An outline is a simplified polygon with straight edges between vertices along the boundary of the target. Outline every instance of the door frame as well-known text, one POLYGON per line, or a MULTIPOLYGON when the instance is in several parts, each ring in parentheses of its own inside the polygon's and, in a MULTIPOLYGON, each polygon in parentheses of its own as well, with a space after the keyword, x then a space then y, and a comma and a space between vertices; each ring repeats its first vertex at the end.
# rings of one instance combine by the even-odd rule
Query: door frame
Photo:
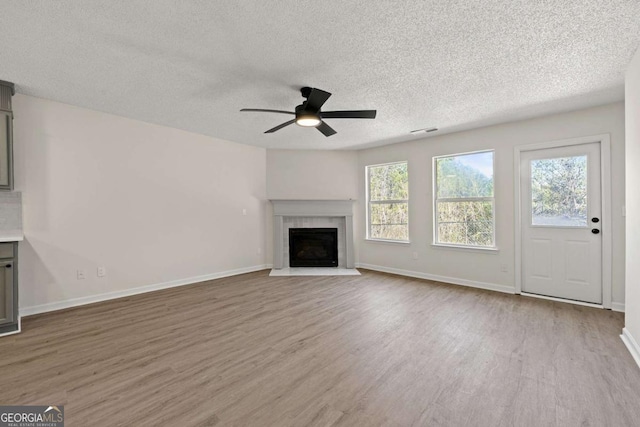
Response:
MULTIPOLYGON (((611 159, 610 134, 605 134, 596 135, 523 145, 514 147, 514 181, 515 247, 515 294, 522 294, 522 248, 521 187, 521 152, 593 143, 600 143, 600 160, 602 216, 601 220, 602 240, 602 305, 594 305, 608 309, 612 309, 612 260, 611 185, 611 159)), ((574 302, 570 300, 561 300, 568 302, 574 302)))

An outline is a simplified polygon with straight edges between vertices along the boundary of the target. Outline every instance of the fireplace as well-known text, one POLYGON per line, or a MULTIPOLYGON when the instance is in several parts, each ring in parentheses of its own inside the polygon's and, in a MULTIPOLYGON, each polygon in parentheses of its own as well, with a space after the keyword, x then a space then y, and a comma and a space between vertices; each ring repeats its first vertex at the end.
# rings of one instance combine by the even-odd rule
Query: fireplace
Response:
POLYGON ((290 267, 338 267, 338 228, 289 228, 289 263, 290 267))
POLYGON ((290 259, 290 250, 289 229, 330 228, 337 229, 337 264, 331 264, 339 268, 348 269, 355 269, 352 209, 354 200, 271 200, 273 207, 273 228, 274 234, 273 245, 273 268, 277 270, 292 267, 289 263, 290 259))

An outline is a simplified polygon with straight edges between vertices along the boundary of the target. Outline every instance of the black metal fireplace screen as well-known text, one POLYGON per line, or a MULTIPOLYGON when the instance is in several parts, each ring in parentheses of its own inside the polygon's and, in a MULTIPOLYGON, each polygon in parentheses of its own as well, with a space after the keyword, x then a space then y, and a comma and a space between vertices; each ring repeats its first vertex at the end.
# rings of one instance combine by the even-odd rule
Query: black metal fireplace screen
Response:
POLYGON ((338 245, 337 228, 291 228, 289 231, 289 251, 290 267, 338 267, 338 245))

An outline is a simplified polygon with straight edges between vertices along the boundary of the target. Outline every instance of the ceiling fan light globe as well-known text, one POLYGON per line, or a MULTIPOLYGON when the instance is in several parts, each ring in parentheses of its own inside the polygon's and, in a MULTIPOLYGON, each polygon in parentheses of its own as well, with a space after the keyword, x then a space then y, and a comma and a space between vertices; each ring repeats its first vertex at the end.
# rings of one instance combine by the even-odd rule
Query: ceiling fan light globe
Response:
POLYGON ((299 116, 296 120, 296 124, 297 124, 304 127, 314 127, 318 126, 321 122, 319 118, 314 116, 299 116))

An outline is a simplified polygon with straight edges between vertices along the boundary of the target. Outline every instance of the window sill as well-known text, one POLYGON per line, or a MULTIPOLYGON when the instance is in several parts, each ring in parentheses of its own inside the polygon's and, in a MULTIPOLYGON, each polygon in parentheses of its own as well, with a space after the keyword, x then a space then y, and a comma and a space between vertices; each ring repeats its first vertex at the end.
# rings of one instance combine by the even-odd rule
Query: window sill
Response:
POLYGON ((484 252, 490 254, 498 254, 500 250, 496 247, 483 247, 463 246, 459 245, 439 244, 432 243, 431 246, 435 248, 444 249, 475 252, 484 252))
POLYGON ((393 244, 408 245, 412 242, 408 241, 394 240, 376 239, 366 238, 365 239, 366 242, 377 243, 386 243, 393 244))

